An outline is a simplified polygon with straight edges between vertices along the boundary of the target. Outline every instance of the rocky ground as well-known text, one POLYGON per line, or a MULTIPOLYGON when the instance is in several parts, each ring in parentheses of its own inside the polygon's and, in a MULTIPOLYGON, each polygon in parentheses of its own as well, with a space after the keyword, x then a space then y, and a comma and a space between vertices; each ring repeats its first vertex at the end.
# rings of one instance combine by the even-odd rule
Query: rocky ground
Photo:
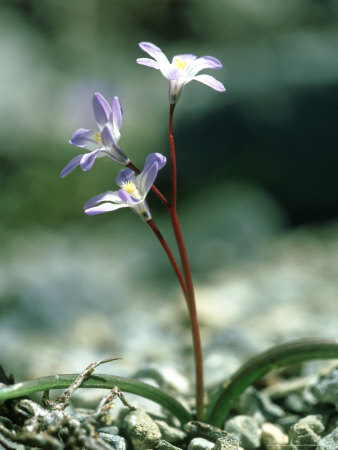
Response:
MULTIPOLYGON (((148 231, 137 227, 138 239, 134 244, 135 228, 126 221, 122 234, 114 225, 95 228, 95 233, 68 227, 60 233, 53 230, 28 230, 23 234, 15 234, 4 243, 0 260, 0 321, 1 363, 6 374, 13 373, 17 381, 58 373, 78 373, 91 362, 111 356, 124 358, 100 370, 122 376, 134 376, 161 386, 190 401, 193 376, 190 336, 184 303, 167 262, 148 231), (110 233, 120 233, 113 242, 106 238, 110 233)), ((336 224, 281 232, 274 206, 251 195, 250 199, 232 200, 219 218, 219 205, 209 207, 208 223, 214 231, 206 236, 206 223, 201 219, 187 239, 195 280, 204 351, 206 384, 210 389, 229 376, 250 357, 276 344, 303 337, 337 338, 338 247, 338 229, 336 224)), ((130 395, 125 396, 134 409, 121 409, 118 397, 102 423, 99 403, 105 393, 82 389, 72 397, 73 406, 61 411, 41 404, 41 399, 12 401, 2 407, 0 422, 1 435, 0 448, 29 448, 29 444, 11 444, 14 434, 27 428, 51 441, 40 448, 93 448, 226 449, 248 448, 267 449, 338 449, 337 438, 338 370, 334 364, 316 362, 275 374, 246 392, 220 431, 194 423, 182 427, 159 407, 130 395), (32 428, 32 417, 41 417, 32 428)), ((184 231, 194 227, 194 213, 183 215, 184 231)), ((196 204, 203 204, 203 199, 196 199, 196 204)), ((35 441, 30 447, 40 447, 35 441)))

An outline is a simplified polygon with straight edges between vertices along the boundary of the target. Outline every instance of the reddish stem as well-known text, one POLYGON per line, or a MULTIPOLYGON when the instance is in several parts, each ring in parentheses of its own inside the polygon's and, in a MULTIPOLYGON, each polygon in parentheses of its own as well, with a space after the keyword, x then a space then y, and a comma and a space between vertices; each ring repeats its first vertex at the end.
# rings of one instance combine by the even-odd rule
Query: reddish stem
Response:
MULTIPOLYGON (((168 201, 162 193, 153 185, 151 189, 164 204, 168 209, 170 206, 169 202, 168 201)), ((130 162, 125 166, 127 167, 134 171, 134 173, 139 174, 140 172, 140 170, 130 162)))
POLYGON ((163 237, 152 218, 146 222, 147 223, 153 231, 156 236, 164 249, 176 274, 182 288, 186 301, 187 301, 187 291, 184 279, 173 255, 168 245, 163 237))
POLYGON ((204 408, 204 392, 203 369, 203 363, 202 350, 195 297, 193 283, 189 261, 185 246, 183 237, 178 219, 176 207, 177 182, 176 158, 173 131, 173 116, 175 104, 170 104, 169 125, 169 137, 171 161, 172 185, 172 202, 169 208, 169 212, 179 252, 184 275, 187 293, 187 302, 190 321, 192 334, 195 363, 196 389, 196 415, 198 420, 203 420, 204 408))

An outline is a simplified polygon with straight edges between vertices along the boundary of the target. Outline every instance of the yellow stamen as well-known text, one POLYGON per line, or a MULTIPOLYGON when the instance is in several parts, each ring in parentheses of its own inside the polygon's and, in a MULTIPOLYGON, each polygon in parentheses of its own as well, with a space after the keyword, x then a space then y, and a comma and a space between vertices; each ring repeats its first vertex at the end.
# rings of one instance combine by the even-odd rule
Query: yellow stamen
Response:
POLYGON ((99 132, 97 132, 93 134, 93 138, 101 147, 102 145, 101 133, 99 132))
POLYGON ((123 190, 132 195, 133 194, 135 193, 136 189, 136 188, 135 184, 131 181, 130 180, 125 183, 122 183, 122 186, 121 186, 123 190))
POLYGON ((182 70, 186 70, 185 69, 187 65, 187 61, 182 61, 178 58, 176 58, 174 64, 175 67, 182 70))

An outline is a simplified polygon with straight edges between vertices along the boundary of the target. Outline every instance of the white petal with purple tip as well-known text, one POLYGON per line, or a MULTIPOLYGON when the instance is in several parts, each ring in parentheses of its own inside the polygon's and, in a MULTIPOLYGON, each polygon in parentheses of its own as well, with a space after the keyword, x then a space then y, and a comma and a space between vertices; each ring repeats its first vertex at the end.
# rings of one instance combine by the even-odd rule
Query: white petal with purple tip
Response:
POLYGON ((221 92, 225 92, 226 89, 222 83, 211 76, 206 74, 203 74, 195 76, 192 79, 200 82, 208 86, 217 91, 221 92))

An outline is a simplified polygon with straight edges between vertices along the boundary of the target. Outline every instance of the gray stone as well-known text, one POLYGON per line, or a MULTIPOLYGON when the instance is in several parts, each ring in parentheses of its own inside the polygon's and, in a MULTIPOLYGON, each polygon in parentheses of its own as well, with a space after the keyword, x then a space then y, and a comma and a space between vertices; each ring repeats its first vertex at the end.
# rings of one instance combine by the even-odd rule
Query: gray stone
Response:
POLYGON ((127 449, 127 445, 126 441, 123 437, 113 434, 105 432, 99 432, 99 435, 102 440, 108 443, 116 450, 125 450, 127 449))
POLYGON ((312 448, 314 449, 320 439, 320 435, 324 430, 324 426, 322 421, 322 417, 318 415, 310 415, 303 418, 298 422, 290 428, 289 435, 289 439, 292 449, 300 449, 306 446, 310 449, 312 448))
POLYGON ((214 443, 210 441, 203 438, 195 438, 191 440, 188 447, 188 450, 210 450, 214 449, 214 443))
POLYGON ((225 431, 232 432, 238 435, 240 440, 240 445, 246 448, 259 448, 260 446, 261 431, 255 419, 249 416, 243 415, 238 415, 226 421, 225 427, 225 431))
POLYGON ((214 450, 239 450, 239 438, 237 435, 233 434, 228 434, 228 437, 218 438, 216 441, 214 448, 214 450))
POLYGON ((167 441, 165 440, 161 440, 158 444, 156 448, 156 449, 161 450, 182 450, 181 448, 173 445, 167 441))
POLYGON ((338 368, 334 368, 330 373, 326 375, 321 377, 316 384, 312 388, 312 392, 319 402, 334 404, 337 411, 338 409, 338 368))
POLYGON ((288 443, 288 437, 280 428, 273 424, 268 422, 263 424, 261 428, 262 432, 261 438, 263 443, 266 450, 285 450, 286 446, 288 443))
POLYGON ((124 419, 123 427, 128 434, 132 442, 134 447, 139 450, 143 450, 155 448, 159 442, 162 436, 158 426, 144 410, 139 409, 130 412, 124 419))
POLYGON ((163 439, 171 443, 180 441, 184 440, 187 436, 185 432, 178 428, 168 425, 166 421, 158 420, 155 421, 159 428, 163 439))
POLYGON ((203 422, 195 421, 190 421, 184 425, 184 430, 191 436, 201 436, 207 439, 214 441, 219 438, 227 437, 228 433, 220 428, 207 424, 203 422))
POLYGON ((338 447, 338 428, 335 428, 331 433, 327 435, 323 438, 318 441, 317 445, 316 450, 330 450, 337 449, 338 447))
POLYGON ((238 403, 238 410, 241 414, 248 415, 254 417, 259 424, 268 421, 272 421, 283 416, 285 414, 282 408, 272 402, 268 396, 258 391, 253 387, 249 387, 241 396, 238 403))

